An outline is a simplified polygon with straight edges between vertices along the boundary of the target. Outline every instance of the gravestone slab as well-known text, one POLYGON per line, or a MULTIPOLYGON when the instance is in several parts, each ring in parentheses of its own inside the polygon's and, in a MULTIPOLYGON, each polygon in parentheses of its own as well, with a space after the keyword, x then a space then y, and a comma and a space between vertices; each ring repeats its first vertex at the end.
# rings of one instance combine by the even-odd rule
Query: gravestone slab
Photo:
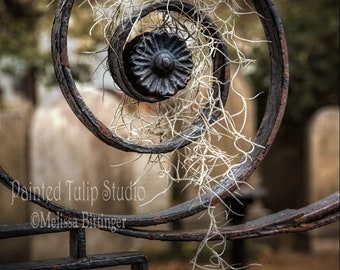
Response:
MULTIPOLYGON (((29 124, 30 114, 30 108, 24 104, 22 104, 21 109, 13 109, 4 111, 0 111, 0 140, 1 144, 0 151, 0 164, 10 175, 24 183, 28 182, 27 163, 27 129, 29 124)), ((15 224, 28 222, 27 215, 28 204, 20 200, 16 199, 13 193, 3 185, 0 185, 0 224, 15 224)), ((15 239, 10 239, 2 240, 0 247, 0 264, 4 263, 20 261, 26 261, 29 256, 29 244, 27 238, 17 238, 15 239)))
MULTIPOLYGON (((162 196, 156 205, 152 203, 141 206, 149 200, 156 194, 164 189, 165 181, 159 177, 159 171, 156 166, 146 172, 143 180, 134 185, 134 181, 140 176, 150 156, 124 152, 108 146, 99 140, 83 126, 73 113, 62 96, 59 92, 52 92, 43 101, 35 113, 32 122, 30 134, 31 152, 31 186, 36 187, 42 191, 42 186, 51 190, 50 199, 62 205, 84 211, 88 214, 92 212, 99 214, 134 214, 167 208, 171 205, 169 192, 162 196)), ((153 242, 152 246, 142 241, 89 228, 87 232, 87 240, 88 254, 135 250, 140 248, 141 252, 154 249, 163 250, 167 247, 167 243, 153 242)), ((37 237, 32 243, 31 247, 33 259, 39 259, 68 256, 68 234, 45 235, 37 237)), ((89 90, 81 93, 86 103, 99 119, 107 125, 111 122, 114 110, 119 105, 119 96, 106 92, 103 100, 102 92, 98 90, 89 90)), ((32 207, 30 215, 36 215, 40 218, 50 219, 55 218, 38 207, 32 207)))
MULTIPOLYGON (((308 145, 309 153, 308 172, 310 184, 309 193, 310 202, 314 202, 323 198, 339 190, 339 107, 335 106, 323 107, 315 113, 310 122, 308 133, 308 145)), ((311 244, 313 252, 322 252, 324 251, 339 252, 339 223, 337 222, 316 230, 315 230, 310 233, 311 237, 311 244)))

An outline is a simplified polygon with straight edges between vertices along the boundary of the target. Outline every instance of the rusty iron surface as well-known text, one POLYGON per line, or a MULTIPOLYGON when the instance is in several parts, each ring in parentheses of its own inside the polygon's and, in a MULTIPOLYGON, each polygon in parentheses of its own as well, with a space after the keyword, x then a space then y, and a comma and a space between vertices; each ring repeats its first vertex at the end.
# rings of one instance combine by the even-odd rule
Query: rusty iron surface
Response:
MULTIPOLYGON (((271 79, 265 112, 259 126, 254 142, 265 147, 256 149, 250 154, 250 158, 241 162, 239 166, 235 166, 232 173, 238 182, 246 181, 266 156, 275 138, 280 126, 286 106, 288 91, 289 72, 288 65, 288 52, 284 32, 281 21, 274 4, 271 0, 253 0, 253 4, 260 17, 268 43, 271 71, 271 79)), ((64 220, 70 219, 77 220, 79 227, 66 226, 55 230, 42 227, 32 228, 30 224, 8 225, 0 225, 0 239, 61 231, 70 231, 71 247, 72 252, 69 259, 62 261, 50 261, 41 266, 32 264, 32 268, 27 268, 30 264, 25 264, 25 269, 75 269, 97 267, 103 267, 99 262, 110 261, 111 265, 128 264, 132 263, 132 269, 147 269, 146 258, 139 254, 133 253, 126 253, 116 254, 106 257, 101 256, 94 258, 87 256, 85 250, 85 234, 81 231, 83 219, 83 212, 65 207, 43 198, 22 186, 0 166, 0 182, 13 192, 54 213, 64 220)), ((67 51, 67 30, 74 0, 60 0, 56 13, 52 33, 52 54, 57 79, 64 97, 75 114, 84 125, 99 139, 111 146, 124 151, 134 151, 142 153, 164 153, 182 146, 183 142, 179 146, 177 140, 169 141, 167 146, 159 145, 149 148, 132 144, 114 135, 89 109, 82 98, 72 77, 67 51)), ((200 241, 207 236, 206 230, 186 231, 162 231, 142 229, 148 226, 171 222, 192 216, 206 209, 206 205, 212 205, 225 198, 237 188, 235 179, 231 179, 225 176, 212 190, 197 197, 161 211, 139 215, 101 215, 94 213, 89 213, 88 224, 96 228, 102 219, 125 220, 125 228, 115 228, 114 232, 128 236, 155 240, 178 241, 200 241)), ((211 240, 218 239, 222 236, 229 240, 260 237, 277 234, 299 232, 313 229, 339 220, 339 191, 320 201, 300 209, 294 210, 289 209, 243 224, 221 228, 221 235, 211 235, 211 240)), ((229 78, 229 65, 220 75, 224 80, 229 78)), ((12 269, 20 269, 23 265, 12 265, 12 269)), ((198 136, 199 132, 191 131, 191 135, 198 136)), ((112 232, 112 228, 99 228, 103 230, 108 230, 112 232)), ((0 269, 11 269, 5 267, 0 266, 0 269)), ((174 0, 170 3, 179 3, 174 0)))
MULTIPOLYGON (((288 53, 282 24, 274 5, 271 1, 258 0, 252 1, 257 11, 261 16, 263 27, 267 38, 270 55, 271 73, 271 81, 266 109, 255 138, 255 143, 265 147, 255 149, 247 160, 234 168, 232 173, 238 182, 245 181, 252 173, 264 158, 275 138, 283 116, 287 98, 288 86, 288 53)), ((124 144, 120 138, 113 138, 110 130, 94 116, 83 100, 73 80, 67 56, 67 30, 74 0, 60 1, 55 17, 52 33, 52 54, 57 78, 62 92, 67 102, 81 122, 87 127, 99 138, 112 146, 122 150, 130 151, 129 146, 124 144)), ((95 213, 89 213, 95 220, 108 219, 124 219, 127 227, 138 227, 154 225, 170 222, 191 216, 206 209, 205 205, 214 204, 225 197, 236 189, 235 179, 231 179, 226 176, 208 192, 190 200, 161 211, 139 215, 99 215, 95 213)), ((70 209, 44 199, 33 193, 27 196, 35 203, 62 217, 82 220, 82 211, 70 209)), ((14 180, 1 168, 1 180, 8 188, 22 196, 27 192, 24 186, 13 184, 14 180)), ((136 150, 142 152, 142 148, 136 150)))

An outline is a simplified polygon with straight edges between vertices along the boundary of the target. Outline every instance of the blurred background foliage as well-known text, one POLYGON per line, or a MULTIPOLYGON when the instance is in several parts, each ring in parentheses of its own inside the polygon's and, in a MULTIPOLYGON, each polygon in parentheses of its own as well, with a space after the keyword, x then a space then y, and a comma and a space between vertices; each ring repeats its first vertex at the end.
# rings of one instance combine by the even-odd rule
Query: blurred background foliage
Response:
MULTIPOLYGON (((301 1, 296 1, 282 0, 280 1, 274 1, 278 7, 283 23, 288 45, 290 72, 289 98, 285 115, 285 119, 282 128, 303 130, 308 119, 315 110, 322 106, 339 104, 339 0, 328 0, 324 1, 312 0, 307 2, 301 1)), ((258 88, 262 90, 268 79, 266 69, 263 69, 253 75, 256 77, 254 81, 259 82, 258 88)), ((258 61, 264 61, 263 58, 258 61)))
MULTIPOLYGON (((269 196, 265 199, 268 208, 274 211, 289 207, 299 207, 307 202, 305 191, 301 189, 306 186, 306 175, 303 161, 305 157, 305 130, 312 113, 322 106, 339 104, 339 0, 312 0, 306 1, 284 0, 275 1, 283 22, 288 45, 290 65, 290 88, 287 109, 281 129, 271 152, 262 166, 264 186, 268 189, 269 196), (277 182, 285 183, 277 194, 277 182)), ((19 83, 22 95, 33 103, 37 104, 37 98, 35 94, 38 80, 45 79, 51 74, 52 79, 47 81, 53 82, 53 72, 50 51, 42 51, 37 45, 43 31, 50 32, 57 1, 3 0, 0 4, 0 60, 12 55, 14 60, 5 65, 0 66, 2 71, 15 77, 19 83), (19 63, 24 71, 17 77, 13 62, 19 63)), ((70 34, 79 38, 82 48, 88 50, 95 49, 95 39, 88 40, 88 29, 93 19, 84 6, 79 6, 72 14, 73 29, 70 34)), ((256 71, 249 74, 256 89, 265 89, 268 85, 268 72, 266 52, 255 46, 253 52, 258 62, 256 71)), ((252 22, 239 20, 245 28, 244 33, 251 30, 252 22)), ((265 100, 260 96, 258 100, 260 117, 265 100)), ((84 1, 76 1, 77 6, 84 1)), ((83 66, 79 69, 87 71, 83 66)), ((87 76, 78 76, 83 79, 87 76)))
MULTIPOLYGON (((325 105, 339 105, 339 1, 335 0, 317 1, 319 0, 301 1, 282 0, 274 1, 279 11, 283 24, 287 41, 289 57, 290 78, 288 100, 286 111, 279 133, 268 156, 261 166, 263 182, 269 194, 265 199, 266 206, 275 212, 285 208, 296 208, 309 203, 308 190, 309 185, 307 167, 308 153, 306 136, 310 119, 315 111, 325 105)), ((251 74, 253 82, 257 83, 256 88, 263 89, 268 82, 265 54, 261 54, 258 72, 251 74)), ((259 97, 259 115, 265 106, 265 100, 259 97)))
MULTIPOLYGON (((282 0, 275 1, 283 21, 288 44, 290 67, 290 89, 288 106, 285 118, 284 127, 297 129, 303 128, 304 124, 311 113, 321 106, 331 104, 338 104, 339 98, 339 0, 320 1, 316 0, 311 0, 306 3, 302 1, 282 0)), ((46 76, 46 71, 51 63, 49 52, 42 52, 37 44, 42 31, 50 31, 53 16, 57 1, 4 0, 0 2, 0 59, 4 56, 14 56, 25 68, 27 73, 36 76, 46 76)), ((81 39, 81 47, 90 50, 95 47, 96 38, 87 38, 89 26, 92 22, 92 14, 88 14, 85 5, 81 5, 73 11, 73 20, 76 25, 70 34, 81 39)), ((263 89, 268 82, 268 72, 265 64, 259 64, 257 72, 251 75, 257 89, 263 89)), ((2 66, 2 70, 8 73, 13 73, 13 65, 2 66)), ((257 54, 258 62, 265 61, 265 51, 262 59, 258 57, 258 52, 253 52, 257 54)), ((243 26, 249 29, 249 23, 242 21, 243 26)), ((79 4, 83 2, 78 0, 79 4)))

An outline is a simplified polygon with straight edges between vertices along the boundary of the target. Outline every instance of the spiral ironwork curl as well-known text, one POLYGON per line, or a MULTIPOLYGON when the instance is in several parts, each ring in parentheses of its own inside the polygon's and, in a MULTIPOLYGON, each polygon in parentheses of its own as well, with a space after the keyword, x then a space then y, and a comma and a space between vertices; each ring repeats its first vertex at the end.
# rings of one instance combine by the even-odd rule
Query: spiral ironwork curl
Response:
MULTIPOLYGON (((191 4, 179 1, 168 1, 152 3, 145 6, 140 10, 135 11, 129 16, 123 19, 116 29, 112 36, 108 50, 108 63, 113 79, 125 93, 139 101, 155 102, 167 97, 167 89, 160 91, 166 94, 151 95, 150 94, 145 95, 145 89, 140 91, 134 88, 130 78, 126 74, 124 66, 124 55, 127 56, 127 50, 123 50, 128 46, 128 38, 136 22, 154 11, 164 11, 176 13, 188 19, 200 22, 205 36, 210 36, 213 41, 211 45, 214 52, 212 56, 213 68, 212 74, 214 78, 212 85, 212 96, 213 102, 207 102, 202 114, 193 119, 191 125, 186 127, 180 134, 163 141, 149 145, 142 145, 121 137, 112 131, 98 119, 88 108, 80 94, 73 79, 68 60, 67 40, 68 26, 70 16, 73 5, 73 1, 64 1, 61 13, 57 14, 53 29, 52 38, 52 51, 56 76, 62 91, 71 108, 82 123, 94 134, 102 141, 120 150, 137 152, 142 153, 167 153, 188 145, 202 135, 208 126, 215 122, 221 113, 221 108, 223 108, 227 100, 229 85, 229 63, 226 45, 222 36, 214 22, 209 16, 198 10, 191 4)), ((187 50, 181 45, 183 55, 185 55, 186 71, 181 83, 175 87, 179 90, 187 79, 191 66, 190 61, 187 56, 187 50)), ((182 67, 175 62, 176 70, 182 67)), ((179 39, 175 42, 183 44, 179 39)), ((175 38, 170 36, 170 40, 175 38)), ((131 68, 128 73, 132 73, 131 68)))
MULTIPOLYGON (((269 0, 254 0, 253 4, 261 20, 266 37, 268 41, 268 49, 270 53, 270 75, 271 81, 268 94, 268 98, 264 114, 253 142, 264 147, 257 148, 249 154, 249 158, 232 169, 233 180, 227 174, 209 191, 197 197, 182 203, 160 211, 138 215, 101 215, 94 213, 89 214, 97 220, 110 218, 125 218, 127 228, 135 226, 139 227, 162 224, 182 219, 198 213, 206 209, 206 205, 213 205, 225 198, 237 188, 236 182, 241 182, 247 179, 262 161, 268 152, 274 140, 283 117, 287 99, 288 89, 288 53, 282 24, 273 2, 269 0)), ((132 151, 131 143, 128 143, 120 138, 115 137, 92 113, 87 107, 80 94, 72 78, 71 70, 69 66, 67 51, 67 30, 74 0, 64 0, 59 3, 52 31, 52 52, 57 80, 65 98, 76 115, 98 138, 113 146, 126 151, 132 151)), ((203 16, 201 22, 206 24, 205 29, 219 40, 220 35, 210 18, 192 8, 192 6, 183 2, 174 2, 170 1, 165 3, 156 3, 148 6, 139 13, 134 15, 118 26, 116 38, 110 42, 115 47, 110 49, 120 52, 114 48, 122 48, 133 24, 137 19, 157 9, 175 11, 190 16, 203 16), (180 7, 175 4, 180 3, 180 7)), ((32 194, 31 198, 35 198, 34 202, 53 212, 57 212, 62 216, 82 220, 81 211, 70 209, 45 200, 36 195, 32 194)), ((215 67, 223 67, 218 74, 222 81, 226 81, 225 72, 228 71, 225 65, 225 53, 215 58, 215 67)), ((140 147, 136 150, 141 152, 164 151, 158 146, 140 147)), ((13 179, 3 172, 7 187, 12 188, 13 179)), ((123 57, 116 57, 117 62, 115 68, 123 69, 123 57)), ((169 148, 175 149, 179 146, 173 142, 169 148)), ((217 42, 216 46, 224 50, 222 43, 217 42)), ((15 192, 21 194, 23 189, 19 187, 15 192)), ((167 239, 160 234, 159 239, 167 239)), ((194 130, 198 127, 193 127, 190 131, 194 130)), ((133 229, 130 234, 134 234, 133 229)), ((116 75, 120 76, 120 72, 116 75)))

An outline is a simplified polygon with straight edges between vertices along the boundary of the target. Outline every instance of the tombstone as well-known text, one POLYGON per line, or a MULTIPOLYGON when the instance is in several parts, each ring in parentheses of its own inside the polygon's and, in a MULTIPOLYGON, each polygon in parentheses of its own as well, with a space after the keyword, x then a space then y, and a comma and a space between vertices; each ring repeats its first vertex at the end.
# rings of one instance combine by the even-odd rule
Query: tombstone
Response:
MULTIPOLYGON (((27 128, 29 124, 30 114, 30 109, 26 104, 21 104, 20 109, 11 109, 0 111, 0 140, 1 144, 0 151, 0 164, 8 173, 16 179, 20 179, 24 183, 28 179, 27 170, 27 128)), ((15 200, 11 191, 11 190, 0 184, 0 224, 15 224, 28 222, 26 215, 27 212, 28 204, 19 200, 15 200)), ((29 256, 28 251, 29 244, 27 238, 17 238, 15 239, 5 239, 0 246, 0 264, 17 261, 23 261, 27 260, 29 256)))
MULTIPOLYGON (((170 192, 159 197, 156 204, 151 203, 144 206, 140 206, 165 188, 166 182, 159 178, 159 168, 153 167, 136 186, 132 184, 141 173, 149 159, 149 155, 140 155, 136 153, 127 153, 108 146, 102 142, 86 129, 73 113, 59 91, 50 93, 43 101, 33 116, 30 135, 31 151, 30 150, 32 187, 49 187, 56 192, 49 198, 63 206, 101 214, 133 214, 164 209, 170 207, 170 192)), ((153 249, 159 251, 166 249, 168 244, 162 242, 144 243, 148 240, 138 240, 94 229, 87 229, 87 254, 93 254, 134 250, 149 251, 153 249)), ((67 233, 36 236, 31 245, 31 259, 42 259, 68 256, 68 237, 67 233)), ((114 110, 118 105, 119 97, 108 92, 103 93, 98 90, 81 91, 82 96, 89 107, 101 121, 107 125, 111 122, 114 110)), ((49 214, 44 212, 41 208, 33 205, 31 212, 46 218, 49 214)))
MULTIPOLYGON (((320 109, 315 113, 310 122, 308 130, 308 148, 309 152, 308 159, 309 192, 310 203, 317 201, 339 190, 339 106, 328 106, 320 109)), ((339 252, 339 225, 337 222, 315 230, 310 232, 311 242, 311 248, 313 252, 339 252)))

